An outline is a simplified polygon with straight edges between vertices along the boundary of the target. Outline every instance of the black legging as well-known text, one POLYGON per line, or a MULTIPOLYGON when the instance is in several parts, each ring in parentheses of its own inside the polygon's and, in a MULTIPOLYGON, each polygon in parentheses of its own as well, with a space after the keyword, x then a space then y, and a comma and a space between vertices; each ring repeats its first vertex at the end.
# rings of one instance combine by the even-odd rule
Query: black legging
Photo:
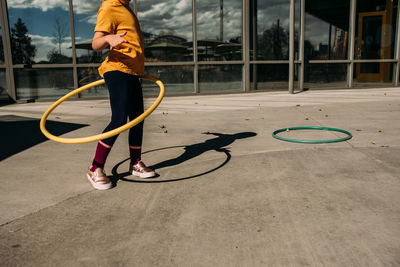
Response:
MULTIPOLYGON (((138 77, 118 71, 105 72, 104 76, 105 82, 108 88, 110 98, 111 112, 112 112, 111 121, 107 127, 105 128, 103 132, 109 131, 119 127, 127 123, 127 117, 130 120, 134 119, 138 116, 143 113, 144 109, 142 88, 138 77)), ((138 147, 142 145, 143 129, 143 121, 129 130, 129 146, 134 146, 138 147)), ((118 136, 119 135, 115 135, 115 136, 103 140, 101 141, 112 147, 118 136)))

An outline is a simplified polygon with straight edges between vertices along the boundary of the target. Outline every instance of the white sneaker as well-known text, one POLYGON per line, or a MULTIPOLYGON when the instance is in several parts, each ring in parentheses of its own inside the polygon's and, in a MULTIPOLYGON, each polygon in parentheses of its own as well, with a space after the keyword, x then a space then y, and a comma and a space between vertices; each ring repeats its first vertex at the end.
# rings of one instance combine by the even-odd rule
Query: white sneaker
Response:
POLYGON ((137 176, 141 178, 150 178, 156 176, 156 173, 151 169, 147 167, 146 166, 142 161, 141 161, 134 165, 130 165, 129 172, 133 175, 137 176))
POLYGON ((106 190, 111 188, 112 187, 112 183, 111 182, 106 175, 103 169, 99 168, 98 168, 93 172, 92 172, 89 170, 88 169, 87 176, 88 180, 89 180, 94 188, 100 190, 106 190))

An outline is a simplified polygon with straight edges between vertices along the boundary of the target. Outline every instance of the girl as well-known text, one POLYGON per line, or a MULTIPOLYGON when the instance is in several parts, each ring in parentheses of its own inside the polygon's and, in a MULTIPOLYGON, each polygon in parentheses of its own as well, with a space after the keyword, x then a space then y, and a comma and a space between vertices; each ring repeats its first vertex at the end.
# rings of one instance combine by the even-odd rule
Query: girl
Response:
MULTIPOLYGON (((94 36, 92 42, 92 48, 96 51, 101 51, 110 46, 110 51, 107 57, 99 68, 99 74, 103 77, 108 88, 110 99, 110 103, 112 114, 111 121, 103 132, 109 131, 124 125, 127 121, 128 117, 130 121, 143 113, 143 97, 141 85, 138 76, 144 75, 144 54, 143 37, 138 20, 129 6, 130 0, 104 0, 98 11, 94 36)), ((94 159, 87 173, 88 179, 96 189, 103 190, 111 188, 112 184, 105 174, 104 167, 107 157, 118 135, 98 142, 94 159)), ((141 160, 141 152, 143 132, 143 122, 142 122, 129 130, 129 135, 130 165, 129 172, 142 178, 149 178, 155 176, 155 172, 147 167, 141 160)))

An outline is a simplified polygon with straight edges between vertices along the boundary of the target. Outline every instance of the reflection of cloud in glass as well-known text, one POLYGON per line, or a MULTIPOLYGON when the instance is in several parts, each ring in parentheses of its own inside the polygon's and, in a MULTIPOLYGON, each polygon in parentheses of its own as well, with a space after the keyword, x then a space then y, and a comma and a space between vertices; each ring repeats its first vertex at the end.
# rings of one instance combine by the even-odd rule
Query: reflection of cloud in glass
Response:
POLYGON ((287 30, 289 29, 290 21, 289 15, 290 7, 290 2, 287 0, 271 0, 267 1, 258 1, 257 9, 258 9, 257 15, 258 19, 258 34, 262 34, 265 30, 270 28, 272 25, 276 23, 279 18, 280 22, 280 26, 287 30))
MULTIPOLYGON (((49 36, 35 35, 28 34, 28 35, 32 40, 32 44, 36 46, 36 52, 35 59, 33 59, 37 62, 42 61, 46 61, 48 60, 47 55, 50 51, 54 50, 58 50, 58 44, 56 44, 52 42, 54 38, 49 36)), ((68 47, 71 47, 71 39, 72 38, 68 37, 64 39, 67 40, 61 44, 61 50, 62 54, 70 57, 72 52, 71 53, 71 49, 68 47)))
POLYGON ((69 6, 68 1, 62 0, 7 0, 8 7, 11 8, 18 8, 22 9, 31 8, 38 8, 42 10, 42 11, 46 11, 50 9, 57 8, 61 8, 65 10, 69 10, 69 6))
POLYGON ((90 0, 84 1, 74 0, 73 3, 73 7, 74 13, 79 15, 83 15, 87 14, 87 16, 83 18, 82 18, 78 21, 82 23, 87 23, 95 25, 96 24, 97 16, 97 12, 102 2, 103 1, 94 0, 90 0))
MULTIPOLYGON (((8 7, 11 8, 25 9, 28 8, 37 8, 43 10, 41 11, 46 11, 50 9, 61 8, 65 10, 69 10, 69 4, 67 0, 7 0, 8 7)), ((96 13, 102 1, 96 0, 88 0, 82 1, 78 0, 74 0, 73 3, 74 8, 74 12, 78 14, 89 14, 96 13)))
POLYGON ((265 0, 263 1, 258 1, 258 8, 262 10, 266 10, 270 8, 282 7, 283 6, 289 6, 290 2, 290 0, 269 0, 265 1, 265 0))
POLYGON ((219 14, 216 13, 218 12, 207 10, 208 11, 203 11, 199 10, 197 16, 197 23, 198 39, 218 39, 219 37, 219 14))
POLYGON ((329 36, 329 24, 315 17, 308 14, 306 14, 305 33, 305 40, 307 40, 311 42, 314 47, 314 49, 318 50, 318 47, 319 43, 328 44, 329 36))
MULTIPOLYGON (((144 0, 138 2, 138 16, 144 32, 158 34, 161 30, 166 31, 170 30, 175 31, 177 35, 192 41, 192 0, 171 0, 162 3, 158 0, 144 0)), ((204 38, 216 38, 219 34, 219 1, 211 0, 202 0, 197 2, 197 14, 199 39, 204 38)), ((242 31, 241 16, 242 8, 240 0, 224 0, 224 39, 227 39, 240 36, 242 31)))
MULTIPOLYGON (((41 11, 45 12, 52 9, 59 8, 69 12, 69 4, 67 0, 31 0, 33 1, 27 0, 7 0, 8 8, 21 9, 36 8, 41 10, 41 11)), ((96 23, 97 12, 102 2, 98 0, 87 0, 83 1, 77 0, 73 0, 73 9, 75 14, 88 14, 88 17, 81 19, 83 23, 84 22, 92 24, 96 23)))
MULTIPOLYGON (((198 39, 219 39, 220 31, 220 2, 213 0, 206 0, 202 1, 197 1, 197 19, 198 39)), ((228 41, 232 38, 241 37, 242 33, 242 1, 238 0, 224 0, 223 5, 223 37, 224 41, 228 41)))
POLYGON ((94 24, 95 25, 97 21, 97 13, 94 15, 92 15, 87 17, 80 20, 79 21, 79 22, 84 23, 94 24))
POLYGON ((162 3, 158 0, 142 0, 138 2, 138 17, 141 25, 142 31, 154 34, 157 34, 161 31, 174 31, 179 36, 192 41, 192 0, 170 0, 162 3))
POLYGON ((100 6, 102 1, 94 0, 88 0, 82 1, 78 0, 74 0, 73 3, 74 12, 78 14, 97 14, 97 12, 100 6))

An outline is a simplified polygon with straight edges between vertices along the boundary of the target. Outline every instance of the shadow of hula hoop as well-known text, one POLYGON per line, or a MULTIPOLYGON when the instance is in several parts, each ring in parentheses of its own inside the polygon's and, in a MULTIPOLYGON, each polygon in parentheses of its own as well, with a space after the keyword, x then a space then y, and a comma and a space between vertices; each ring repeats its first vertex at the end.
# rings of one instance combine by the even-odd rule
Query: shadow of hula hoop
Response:
MULTIPOLYGON (((129 179, 125 178, 125 176, 132 175, 128 172, 122 173, 118 173, 118 169, 120 165, 129 160, 131 159, 129 158, 128 158, 120 162, 113 167, 112 172, 111 170, 113 177, 110 179, 113 180, 113 183, 117 183, 118 180, 129 182, 140 183, 162 183, 173 182, 191 179, 201 176, 205 175, 223 167, 225 165, 230 161, 231 157, 229 150, 225 149, 220 152, 224 152, 227 158, 221 164, 214 168, 201 173, 185 177, 169 179, 170 180, 159 180, 145 179, 147 180, 129 179)), ((141 154, 144 154, 156 151, 168 149, 173 148, 184 147, 186 146, 171 146, 173 147, 168 147, 156 149, 145 152, 141 154)))

